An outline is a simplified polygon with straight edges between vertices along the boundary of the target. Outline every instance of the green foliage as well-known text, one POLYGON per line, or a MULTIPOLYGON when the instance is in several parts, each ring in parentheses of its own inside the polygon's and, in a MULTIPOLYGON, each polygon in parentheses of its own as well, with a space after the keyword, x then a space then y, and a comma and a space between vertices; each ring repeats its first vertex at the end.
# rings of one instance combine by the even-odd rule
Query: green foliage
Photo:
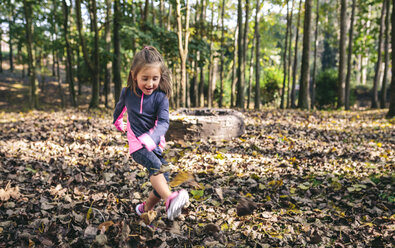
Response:
POLYGON ((272 102, 280 97, 280 90, 283 78, 283 74, 280 69, 279 69, 275 67, 270 67, 265 69, 263 73, 263 88, 261 85, 261 100, 263 104, 271 103, 272 102))
POLYGON ((337 101, 337 97, 338 87, 337 82, 338 74, 336 69, 328 69, 323 71, 322 71, 317 75, 316 88, 316 95, 317 95, 316 99, 317 107, 321 109, 324 108, 334 108, 337 101))

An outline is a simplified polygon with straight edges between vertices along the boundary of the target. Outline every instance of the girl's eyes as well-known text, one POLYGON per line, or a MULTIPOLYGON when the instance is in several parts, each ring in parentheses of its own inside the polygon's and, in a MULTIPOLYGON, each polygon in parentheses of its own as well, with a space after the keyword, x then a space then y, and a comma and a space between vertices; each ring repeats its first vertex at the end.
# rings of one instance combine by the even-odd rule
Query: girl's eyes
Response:
MULTIPOLYGON (((158 81, 159 79, 159 77, 155 77, 154 76, 153 81, 158 81)), ((144 81, 148 81, 149 78, 147 78, 143 77, 142 80, 144 81)))

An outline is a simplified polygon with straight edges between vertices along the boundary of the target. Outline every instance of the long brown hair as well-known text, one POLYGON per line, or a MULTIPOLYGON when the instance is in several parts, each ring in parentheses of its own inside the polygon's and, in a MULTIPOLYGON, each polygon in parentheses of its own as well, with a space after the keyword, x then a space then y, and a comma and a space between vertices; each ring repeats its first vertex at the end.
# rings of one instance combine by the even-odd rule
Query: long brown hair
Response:
POLYGON ((152 64, 159 64, 160 66, 161 74, 160 81, 158 86, 159 90, 164 92, 168 98, 171 96, 172 85, 172 81, 171 76, 169 70, 165 64, 164 60, 160 53, 159 53, 157 49, 151 46, 145 46, 142 50, 136 53, 133 59, 128 78, 127 87, 131 89, 138 96, 137 90, 138 86, 137 85, 137 75, 142 68, 147 65, 152 64))

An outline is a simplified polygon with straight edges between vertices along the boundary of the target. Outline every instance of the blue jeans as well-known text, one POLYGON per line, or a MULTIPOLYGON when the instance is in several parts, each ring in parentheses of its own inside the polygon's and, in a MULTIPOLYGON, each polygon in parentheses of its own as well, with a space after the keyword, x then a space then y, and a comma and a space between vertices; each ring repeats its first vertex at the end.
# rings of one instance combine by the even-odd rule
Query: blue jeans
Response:
MULTIPOLYGON (((161 156, 156 154, 156 153, 148 151, 145 147, 133 153, 132 154, 133 159, 138 163, 142 165, 147 169, 149 173, 149 177, 150 177, 161 169, 161 165, 166 165, 169 163, 161 156)), ((169 173, 167 172, 163 174, 165 175, 164 176, 167 181, 169 181, 169 173)), ((153 192, 158 198, 161 198, 159 194, 154 189, 153 192)))

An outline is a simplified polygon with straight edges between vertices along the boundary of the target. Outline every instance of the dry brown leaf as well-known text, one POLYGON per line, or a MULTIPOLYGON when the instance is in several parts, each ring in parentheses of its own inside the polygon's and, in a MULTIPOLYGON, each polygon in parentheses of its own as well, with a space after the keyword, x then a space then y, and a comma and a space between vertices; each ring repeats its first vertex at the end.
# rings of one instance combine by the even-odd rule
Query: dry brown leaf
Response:
POLYGON ((194 179, 193 175, 189 172, 184 171, 179 173, 176 176, 169 184, 171 187, 175 187, 181 185, 182 183, 194 180, 194 179))
POLYGON ((152 210, 142 214, 141 217, 141 218, 146 225, 147 225, 151 224, 154 219, 156 218, 157 214, 157 212, 152 210))
POLYGON ((112 221, 107 221, 102 223, 101 223, 98 228, 100 230, 101 234, 104 234, 109 228, 110 227, 114 225, 114 222, 112 221))
POLYGON ((254 202, 249 199, 243 197, 243 198, 240 199, 237 206, 237 215, 240 216, 244 216, 252 214, 254 210, 258 207, 257 203, 254 202))

